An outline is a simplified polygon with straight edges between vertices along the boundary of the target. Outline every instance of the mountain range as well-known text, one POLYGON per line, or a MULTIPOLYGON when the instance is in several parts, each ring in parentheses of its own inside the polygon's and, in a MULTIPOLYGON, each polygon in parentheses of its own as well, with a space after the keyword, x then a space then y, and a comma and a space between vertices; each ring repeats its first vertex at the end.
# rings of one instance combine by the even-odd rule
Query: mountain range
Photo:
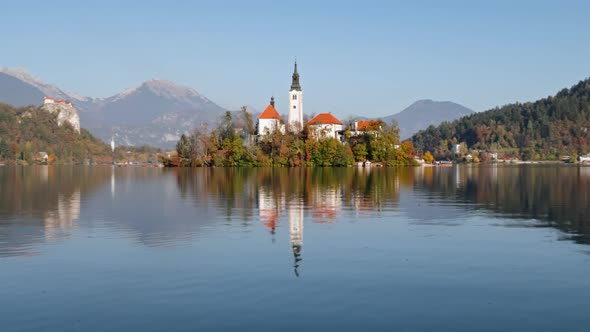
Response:
POLYGON ((150 80, 113 96, 105 98, 89 98, 66 92, 34 77, 24 69, 0 68, 0 101, 16 106, 37 105, 42 103, 44 96, 72 101, 79 112, 82 126, 101 139, 109 141, 113 135, 119 144, 130 145, 149 145, 168 148, 174 145, 182 133, 189 131, 203 123, 214 123, 226 110, 200 94, 192 88, 181 86, 165 80, 150 80))
MULTIPOLYGON (((101 139, 108 141, 114 136, 119 145, 149 145, 165 148, 173 147, 181 134, 190 131, 204 123, 215 125, 219 119, 227 110, 189 87, 181 86, 167 80, 150 80, 113 96, 105 98, 90 98, 71 93, 44 82, 23 69, 0 68, 0 102, 11 104, 15 106, 38 105, 42 103, 44 96, 72 101, 78 110, 82 126, 101 139)), ((439 102, 428 100, 422 100, 416 102, 401 112, 382 118, 387 122, 393 119, 398 122, 402 139, 407 138, 419 130, 424 129, 431 125, 436 125, 444 121, 450 121, 474 112, 460 105, 450 102, 439 102)), ((256 115, 256 110, 249 110, 256 115)))

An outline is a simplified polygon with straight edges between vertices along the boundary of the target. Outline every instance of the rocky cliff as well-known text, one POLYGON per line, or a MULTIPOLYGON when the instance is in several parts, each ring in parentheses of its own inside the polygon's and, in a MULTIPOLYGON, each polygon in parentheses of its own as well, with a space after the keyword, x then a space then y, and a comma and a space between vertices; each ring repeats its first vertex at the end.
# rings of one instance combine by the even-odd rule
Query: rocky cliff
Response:
POLYGON ((58 125, 62 126, 66 121, 69 122, 76 131, 76 132, 80 133, 80 119, 79 115, 77 111, 73 105, 69 103, 52 103, 48 104, 44 104, 40 109, 53 114, 57 114, 58 125))

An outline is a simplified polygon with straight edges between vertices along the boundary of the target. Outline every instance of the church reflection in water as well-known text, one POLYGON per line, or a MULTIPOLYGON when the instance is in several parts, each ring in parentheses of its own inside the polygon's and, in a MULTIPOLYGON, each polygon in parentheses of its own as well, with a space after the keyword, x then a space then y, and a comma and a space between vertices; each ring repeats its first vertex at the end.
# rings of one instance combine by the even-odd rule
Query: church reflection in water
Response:
POLYGON ((300 262, 302 261, 301 254, 303 242, 303 205, 295 203, 294 204, 290 204, 288 214, 290 243, 293 251, 294 259, 294 272, 297 277, 300 275, 298 270, 300 262))
POLYGON ((279 220, 283 213, 287 215, 289 226, 289 234, 290 244, 294 258, 294 274, 299 277, 299 267, 302 260, 303 231, 304 211, 304 206, 303 202, 297 199, 292 199, 287 203, 286 199, 284 194, 274 195, 262 186, 258 192, 258 206, 260 219, 264 226, 268 229, 274 244, 279 220))

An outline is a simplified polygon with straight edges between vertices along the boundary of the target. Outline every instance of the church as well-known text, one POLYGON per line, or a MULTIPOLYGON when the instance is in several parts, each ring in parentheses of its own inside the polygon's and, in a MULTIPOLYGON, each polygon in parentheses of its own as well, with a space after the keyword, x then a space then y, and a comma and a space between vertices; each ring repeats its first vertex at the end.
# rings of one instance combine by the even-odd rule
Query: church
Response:
POLYGON ((300 78, 297 67, 297 63, 295 61, 294 70, 292 77, 292 82, 289 94, 289 104, 288 121, 286 124, 281 116, 275 108, 274 97, 271 97, 270 103, 260 115, 258 118, 257 129, 257 135, 260 136, 267 135, 277 130, 284 134, 287 130, 295 132, 301 131, 304 125, 303 120, 303 92, 300 83, 300 78))
MULTIPOLYGON (((287 131, 294 132, 299 132, 304 129, 303 108, 303 91, 300 82, 300 76, 298 72, 297 62, 295 62, 292 77, 292 81, 288 96, 288 121, 285 123, 283 119, 275 107, 274 97, 271 97, 270 103, 260 115, 258 118, 257 129, 257 136, 260 137, 270 134, 278 130, 284 135, 287 131)), ((327 138, 331 137, 343 142, 343 123, 330 113, 320 113, 308 122, 310 131, 317 139, 327 138)))

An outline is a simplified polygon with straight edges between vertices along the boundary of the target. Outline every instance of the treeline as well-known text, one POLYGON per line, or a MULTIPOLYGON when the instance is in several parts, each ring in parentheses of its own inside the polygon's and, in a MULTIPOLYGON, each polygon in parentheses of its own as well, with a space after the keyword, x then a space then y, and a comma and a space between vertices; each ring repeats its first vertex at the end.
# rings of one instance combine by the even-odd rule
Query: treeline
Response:
POLYGON ((93 136, 83 128, 79 134, 67 123, 58 127, 56 115, 41 110, 35 107, 27 107, 17 108, 10 105, 0 103, 0 160, 11 162, 32 163, 39 158, 39 152, 47 152, 49 162, 64 163, 80 163, 86 160, 93 161, 95 157, 110 155, 110 150, 108 146, 93 136))
POLYGON ((464 117, 451 123, 445 122, 437 127, 432 126, 412 136, 412 140, 418 151, 430 151, 437 159, 453 157, 452 148, 457 144, 465 143, 470 150, 479 152, 486 151, 498 153, 498 157, 518 157, 524 160, 555 160, 565 155, 575 156, 590 152, 590 80, 586 79, 568 89, 564 89, 555 95, 534 102, 512 104, 464 117))
POLYGON ((216 128, 211 131, 206 125, 196 129, 190 135, 182 135, 176 146, 176 154, 169 157, 160 157, 165 166, 200 167, 208 167, 212 166, 237 167, 277 166, 282 167, 313 166, 342 167, 349 166, 356 162, 373 161, 387 166, 396 165, 409 165, 414 163, 415 152, 411 141, 399 143, 399 130, 396 123, 388 125, 382 122, 375 129, 362 135, 354 136, 351 131, 351 125, 345 127, 343 143, 335 138, 316 138, 308 125, 304 126, 303 131, 282 133, 278 130, 257 138, 252 115, 244 109, 239 116, 227 112, 216 128), (237 123, 243 126, 236 130, 237 123))

